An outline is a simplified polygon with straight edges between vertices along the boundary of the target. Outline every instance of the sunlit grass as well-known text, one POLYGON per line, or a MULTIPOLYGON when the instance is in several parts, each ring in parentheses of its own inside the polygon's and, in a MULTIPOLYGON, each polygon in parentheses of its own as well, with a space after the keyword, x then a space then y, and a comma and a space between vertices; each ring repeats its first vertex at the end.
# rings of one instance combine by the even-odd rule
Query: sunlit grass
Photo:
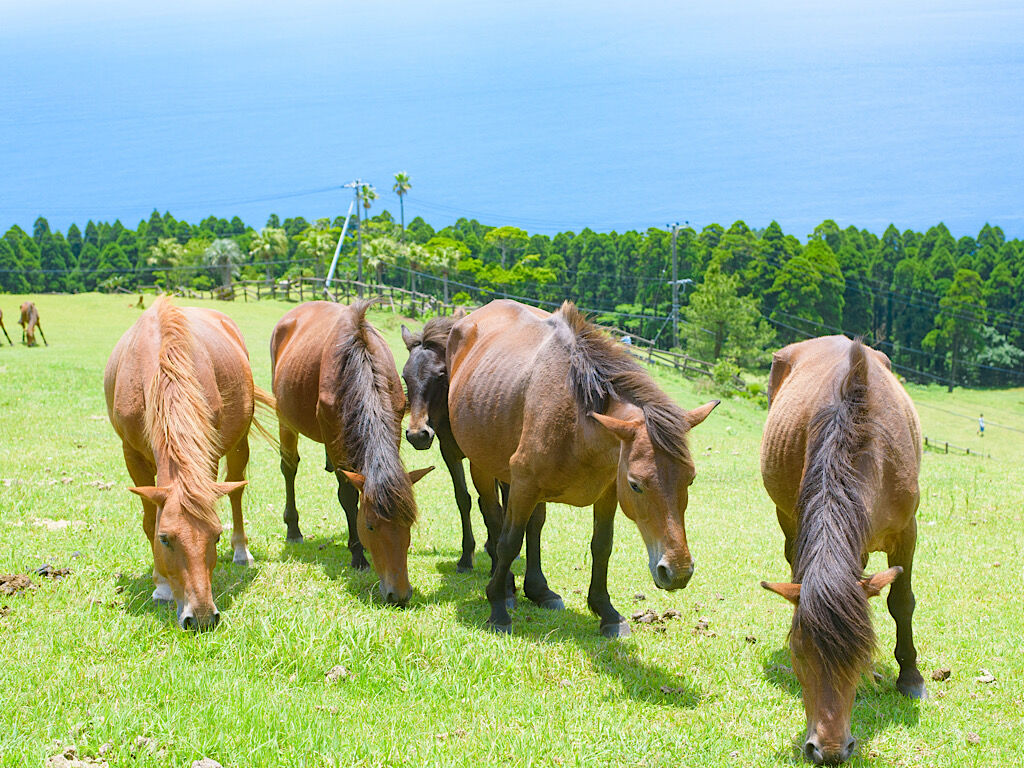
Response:
MULTIPOLYGON (((604 641, 584 603, 589 576, 590 510, 552 507, 544 537, 545 570, 568 610, 552 615, 521 600, 509 638, 485 631, 483 524, 475 523, 479 554, 473 574, 455 574, 459 545, 458 515, 439 453, 403 449, 407 467, 439 466, 416 487, 421 519, 414 529, 409 573, 416 592, 408 610, 387 609, 375 597, 374 576, 349 569, 344 521, 320 447, 304 440, 296 491, 306 544, 284 545, 282 478, 273 449, 254 438, 245 508, 255 568, 234 566, 225 542, 214 581, 223 624, 211 634, 179 632, 170 612, 149 603, 151 559, 117 440, 106 419, 101 382, 106 358, 117 339, 138 315, 128 296, 35 296, 51 346, 0 348, 0 573, 26 573, 44 563, 72 568, 60 582, 33 576, 37 590, 0 598, 9 611, 0 621, 0 765, 40 765, 59 740, 91 755, 110 742, 110 764, 180 766, 207 755, 228 766, 389 765, 770 765, 794 762, 794 745, 803 728, 803 710, 785 644, 790 612, 784 601, 759 589, 759 579, 787 577, 781 537, 758 473, 758 444, 765 413, 743 400, 727 400, 690 438, 699 472, 686 522, 698 570, 685 592, 661 593, 652 585, 636 528, 620 514, 608 583, 619 611, 678 608, 683 619, 637 627, 629 640, 604 641), (328 684, 323 674, 340 663, 349 676, 328 684), (156 740, 156 751, 133 749, 140 734, 156 740), (711 632, 693 632, 702 616, 711 632), (46 520, 77 521, 60 529, 46 520)), ((894 628, 882 601, 874 601, 881 681, 862 682, 852 728, 862 741, 854 764, 923 766, 1010 765, 1019 755, 1021 709, 1024 704, 1022 527, 1024 434, 990 426, 982 441, 972 421, 925 405, 1024 428, 1024 390, 970 392, 912 387, 926 435, 992 453, 992 459, 925 454, 920 539, 915 571, 917 643, 931 698, 923 703, 906 701, 895 692, 894 628), (951 680, 935 684, 929 672, 950 666, 951 680), (997 677, 991 685, 974 682, 983 667, 997 677)), ((220 304, 244 329, 258 385, 269 387, 269 330, 290 304, 220 304)), ((656 371, 662 385, 687 408, 711 398, 690 382, 656 371)), ((375 310, 370 318, 390 340, 400 367, 405 358, 395 315, 375 310)), ((2 296, 0 306, 14 310, 22 297, 2 296)))

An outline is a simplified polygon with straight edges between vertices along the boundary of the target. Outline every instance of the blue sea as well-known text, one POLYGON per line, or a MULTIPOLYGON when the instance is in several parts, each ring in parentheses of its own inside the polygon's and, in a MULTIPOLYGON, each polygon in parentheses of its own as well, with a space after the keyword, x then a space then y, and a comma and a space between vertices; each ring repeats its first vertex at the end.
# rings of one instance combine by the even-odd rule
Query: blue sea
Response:
POLYGON ((375 184, 381 196, 373 210, 399 211, 391 186, 395 171, 408 171, 414 184, 406 199, 406 220, 418 215, 440 227, 462 216, 544 232, 662 227, 671 222, 765 225, 774 219, 802 239, 824 218, 880 232, 889 224, 921 230, 943 220, 956 236, 975 233, 987 221, 1024 238, 1024 8, 1016 2, 681 3, 527 2, 216 3, 41 2, 0 4, 0 229, 45 215, 56 229, 92 218, 135 224, 156 208, 194 221, 211 214, 262 226, 270 212, 313 219, 345 213, 352 195, 340 186, 358 177, 375 184))

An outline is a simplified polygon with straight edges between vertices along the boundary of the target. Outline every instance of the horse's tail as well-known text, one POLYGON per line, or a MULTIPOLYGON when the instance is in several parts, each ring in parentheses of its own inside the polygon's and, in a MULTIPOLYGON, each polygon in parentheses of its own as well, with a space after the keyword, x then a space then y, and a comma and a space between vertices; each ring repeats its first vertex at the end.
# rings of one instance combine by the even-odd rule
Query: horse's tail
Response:
POLYGON ((864 456, 870 445, 870 421, 868 411, 868 359, 866 349, 858 338, 849 349, 847 371, 840 376, 836 399, 818 412, 809 424, 804 474, 799 491, 797 510, 799 524, 794 565, 794 581, 802 583, 795 619, 820 652, 827 669, 836 674, 853 674, 871 658, 875 642, 866 596, 860 584, 862 561, 870 521, 865 489, 864 456))
POLYGON ((279 439, 262 423, 257 415, 257 412, 262 412, 276 419, 276 398, 270 393, 254 385, 254 397, 256 408, 253 415, 252 421, 252 425, 262 438, 266 440, 276 451, 280 451, 280 446, 279 439))

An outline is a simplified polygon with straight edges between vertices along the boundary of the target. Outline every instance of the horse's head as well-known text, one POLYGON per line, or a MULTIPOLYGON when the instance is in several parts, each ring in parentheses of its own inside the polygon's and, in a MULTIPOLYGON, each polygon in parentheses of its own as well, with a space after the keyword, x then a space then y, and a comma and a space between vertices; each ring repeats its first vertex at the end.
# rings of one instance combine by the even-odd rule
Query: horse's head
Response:
MULTIPOLYGON (((795 607, 794 618, 789 637, 790 651, 793 669, 801 685, 807 725, 803 754, 806 759, 818 765, 830 765, 845 762, 852 755, 856 742, 851 732, 852 710, 858 681, 868 662, 856 665, 839 665, 829 660, 800 621, 800 599, 801 585, 797 583, 775 583, 761 582, 763 587, 789 600, 795 607)), ((876 596, 902 573, 902 567, 895 566, 884 571, 862 579, 860 584, 867 598, 876 596)))
MULTIPOLYGON (((369 549, 374 569, 380 579, 379 588, 381 596, 388 604, 405 605, 411 596, 412 590, 408 576, 408 553, 411 539, 410 530, 415 517, 415 506, 405 513, 395 514, 396 510, 384 510, 381 502, 367 486, 365 477, 358 473, 343 470, 343 474, 360 492, 357 527, 360 541, 369 549)), ((411 486, 435 467, 430 467, 406 473, 409 485, 407 503, 403 498, 403 503, 413 504, 411 486)))
MULTIPOLYGON (((694 571, 693 560, 689 551, 685 531, 685 513, 688 502, 688 489, 697 474, 690 455, 673 455, 654 444, 644 419, 622 420, 593 412, 592 417, 620 441, 617 480, 617 496, 624 513, 637 524, 648 551, 649 567, 655 585, 661 589, 673 590, 685 587, 694 571)), ((702 422, 719 402, 713 401, 685 413, 687 429, 702 422)))
POLYGON ((184 499, 182 490, 177 484, 164 487, 148 486, 129 489, 157 506, 156 527, 152 544, 156 572, 166 578, 177 604, 179 625, 186 629, 211 629, 219 623, 219 614, 212 593, 212 574, 217 558, 217 546, 222 530, 212 501, 245 485, 247 481, 214 483, 214 495, 209 508, 200 515, 185 507, 192 501, 184 499))
POLYGON ((409 357, 403 368, 402 375, 407 388, 410 417, 409 425, 405 433, 407 441, 418 450, 427 450, 435 437, 430 413, 447 412, 448 381, 444 349, 432 344, 424 344, 419 336, 411 332, 403 325, 401 329, 403 339, 409 352, 409 357))

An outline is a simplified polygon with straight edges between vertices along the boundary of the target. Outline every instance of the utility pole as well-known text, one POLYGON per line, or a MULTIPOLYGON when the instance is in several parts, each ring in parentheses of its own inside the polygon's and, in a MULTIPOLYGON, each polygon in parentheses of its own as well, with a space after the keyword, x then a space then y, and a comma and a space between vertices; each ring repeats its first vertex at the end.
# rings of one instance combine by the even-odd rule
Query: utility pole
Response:
POLYGON ((679 287, 678 278, 677 245, 677 241, 679 229, 679 222, 671 223, 672 238, 671 242, 672 260, 672 310, 671 314, 672 324, 672 346, 676 348, 679 344, 678 324, 679 314, 679 306, 678 291, 679 287))

